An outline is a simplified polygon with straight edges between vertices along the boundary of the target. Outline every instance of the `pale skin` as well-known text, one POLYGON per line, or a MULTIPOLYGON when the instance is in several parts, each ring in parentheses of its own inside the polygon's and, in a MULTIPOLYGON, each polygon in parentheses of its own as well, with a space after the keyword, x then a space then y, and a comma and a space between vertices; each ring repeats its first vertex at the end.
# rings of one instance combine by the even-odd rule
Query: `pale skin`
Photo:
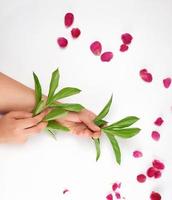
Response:
MULTIPOLYGON (((48 111, 45 111, 38 115, 32 118, 32 111, 34 107, 35 103, 34 90, 13 79, 2 73, 0 73, 0 113, 2 113, 0 120, 0 143, 23 143, 27 141, 30 136, 38 134, 46 128, 47 124, 46 122, 42 122, 42 120, 48 111)), ((93 121, 96 116, 94 113, 84 108, 80 113, 69 112, 67 116, 57 120, 61 123, 61 124, 69 128, 72 133, 79 135, 97 138, 99 137, 101 133, 99 127, 95 125, 93 121)))

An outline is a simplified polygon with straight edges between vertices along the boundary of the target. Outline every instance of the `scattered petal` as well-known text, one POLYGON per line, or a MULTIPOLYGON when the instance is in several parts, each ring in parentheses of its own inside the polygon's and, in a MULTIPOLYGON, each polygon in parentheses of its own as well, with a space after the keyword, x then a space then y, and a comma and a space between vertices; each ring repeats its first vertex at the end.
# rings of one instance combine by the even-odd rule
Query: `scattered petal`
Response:
POLYGON ((147 73, 149 72, 145 69, 141 69, 143 70, 140 70, 140 76, 142 79, 143 80, 146 82, 152 82, 153 78, 151 73, 147 73))
POLYGON ((127 51, 129 47, 125 44, 122 44, 120 47, 120 51, 123 52, 127 51))
POLYGON ((111 52, 104 52, 101 56, 101 61, 104 62, 109 62, 113 57, 113 53, 111 52))
POLYGON ((141 151, 136 150, 136 151, 133 152, 133 157, 138 158, 142 157, 143 155, 141 151))
POLYGON ((115 191, 117 191, 115 190, 121 187, 121 183, 119 183, 115 182, 112 186, 112 190, 115 191))
POLYGON ((163 80, 163 84, 165 88, 169 88, 171 84, 172 79, 171 78, 167 78, 163 80))
POLYGON ((154 168, 155 167, 157 169, 162 170, 166 167, 165 166, 162 162, 158 160, 154 160, 152 163, 154 168))
POLYGON ((107 200, 113 200, 113 198, 112 194, 108 194, 106 197, 107 200))
POLYGON ((73 38, 78 38, 80 36, 81 32, 79 28, 74 28, 71 30, 71 34, 73 38))
POLYGON ((161 175, 161 171, 156 171, 154 175, 154 179, 155 177, 156 179, 161 177, 162 173, 161 175))
POLYGON ((152 134, 151 135, 153 140, 158 141, 159 141, 160 137, 160 133, 156 131, 152 131, 152 134))
POLYGON ((90 49, 94 55, 100 55, 102 50, 102 46, 100 42, 98 41, 93 42, 90 46, 90 49))
POLYGON ((63 192, 64 195, 66 193, 70 191, 67 189, 66 188, 63 192))
POLYGON ((141 174, 137 176, 137 180, 138 182, 143 183, 146 181, 146 176, 143 174, 141 174))
POLYGON ((150 199, 153 200, 161 200, 161 195, 158 193, 153 191, 150 196, 150 199))
POLYGON ((160 117, 159 117, 155 120, 154 124, 158 126, 161 126, 163 124, 164 120, 160 117))
POLYGON ((124 33, 126 34, 122 34, 121 37, 122 40, 124 44, 130 44, 133 38, 129 33, 124 33))
POLYGON ((65 48, 68 44, 68 40, 67 39, 63 37, 59 37, 57 40, 58 45, 62 48, 65 48))
POLYGON ((148 168, 147 172, 147 176, 151 178, 152 176, 153 178, 157 170, 155 169, 157 168, 151 167, 149 168, 148 168))
POLYGON ((74 15, 71 13, 66 13, 64 20, 64 22, 66 27, 70 27, 73 23, 74 19, 74 15))
POLYGON ((116 199, 121 199, 121 196, 119 192, 115 192, 116 199))

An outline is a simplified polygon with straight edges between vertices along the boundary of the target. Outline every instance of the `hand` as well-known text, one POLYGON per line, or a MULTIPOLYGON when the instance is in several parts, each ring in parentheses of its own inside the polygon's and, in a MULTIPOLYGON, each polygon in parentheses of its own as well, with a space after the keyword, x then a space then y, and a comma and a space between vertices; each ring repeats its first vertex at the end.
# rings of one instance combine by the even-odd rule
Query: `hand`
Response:
POLYGON ((101 134, 101 129, 97 126, 94 124, 93 120, 95 119, 96 115, 92 112, 86 109, 83 109, 81 112, 77 113, 73 112, 69 112, 69 114, 65 117, 59 119, 56 121, 67 127, 72 131, 70 132, 72 132, 77 135, 89 136, 95 138, 99 138, 101 134))
POLYGON ((30 113, 22 111, 13 111, 6 114, 0 118, 0 143, 22 143, 26 142, 29 136, 37 134, 39 132, 40 132, 46 127, 47 123, 45 122, 41 122, 41 121, 43 118, 47 113, 48 112, 44 112, 40 114, 35 117, 32 117, 32 113, 30 113))

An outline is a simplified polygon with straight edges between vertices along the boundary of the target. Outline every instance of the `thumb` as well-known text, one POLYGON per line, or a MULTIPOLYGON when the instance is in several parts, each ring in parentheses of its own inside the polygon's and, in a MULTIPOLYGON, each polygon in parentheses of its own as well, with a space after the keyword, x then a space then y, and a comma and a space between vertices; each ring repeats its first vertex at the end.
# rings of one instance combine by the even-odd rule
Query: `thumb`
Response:
POLYGON ((89 129, 95 132, 99 132, 100 131, 100 127, 97 126, 94 122, 94 121, 88 119, 84 119, 83 121, 89 129))

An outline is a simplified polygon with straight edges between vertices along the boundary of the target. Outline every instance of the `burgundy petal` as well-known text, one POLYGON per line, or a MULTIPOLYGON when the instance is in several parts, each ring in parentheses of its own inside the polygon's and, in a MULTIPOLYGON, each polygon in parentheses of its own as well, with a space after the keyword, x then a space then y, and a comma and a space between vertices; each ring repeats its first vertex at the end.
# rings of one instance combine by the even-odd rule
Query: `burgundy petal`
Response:
POLYGON ((159 141, 160 137, 160 133, 156 131, 152 131, 152 134, 151 135, 153 140, 158 141, 159 141))
POLYGON ((158 160, 154 160, 152 163, 154 167, 160 170, 162 170, 166 167, 165 166, 162 162, 158 160))
POLYGON ((90 46, 90 49, 94 55, 100 55, 102 50, 102 46, 100 42, 98 41, 93 42, 90 46))
POLYGON ((73 23, 74 19, 74 15, 71 13, 66 13, 64 19, 64 23, 66 27, 70 27, 73 23))
POLYGON ((115 192, 116 199, 121 199, 121 196, 119 192, 115 192))
POLYGON ((143 174, 139 174, 137 177, 137 181, 141 183, 144 183, 146 180, 146 176, 143 174))
POLYGON ((157 168, 151 167, 149 168, 148 168, 147 172, 147 176, 151 178, 152 176, 153 178, 157 170, 155 169, 157 168))
POLYGON ((156 177, 156 179, 161 177, 161 170, 160 172, 159 170, 155 172, 154 177, 155 179, 156 177))
POLYGON ((113 53, 111 52, 104 52, 101 56, 101 61, 104 62, 109 62, 113 57, 113 53))
POLYGON ((146 82, 152 82, 153 78, 151 73, 147 73, 149 72, 145 69, 140 70, 140 74, 139 72, 141 79, 142 77, 142 81, 143 80, 146 82))
POLYGON ((138 158, 142 157, 143 155, 141 151, 136 150, 136 151, 133 152, 133 157, 138 158))
POLYGON ((106 197, 107 200, 113 200, 113 198, 112 194, 108 194, 106 197))

